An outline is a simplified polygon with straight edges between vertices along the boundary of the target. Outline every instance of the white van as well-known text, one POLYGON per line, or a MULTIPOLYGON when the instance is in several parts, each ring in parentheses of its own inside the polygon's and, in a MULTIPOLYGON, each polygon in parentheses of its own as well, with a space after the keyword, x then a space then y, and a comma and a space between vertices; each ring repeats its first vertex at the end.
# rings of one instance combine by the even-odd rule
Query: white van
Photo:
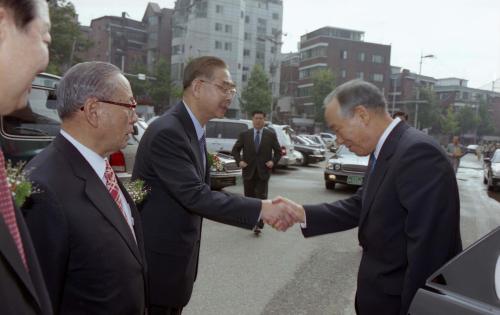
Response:
POLYGON ((207 122, 206 129, 206 143, 208 152, 220 152, 231 155, 232 148, 237 140, 240 133, 254 127, 251 120, 235 119, 219 119, 215 118, 207 122))
POLYGON ((279 144, 280 144, 282 157, 279 162, 278 165, 285 167, 291 165, 297 165, 297 156, 295 154, 292 142, 290 136, 287 131, 290 127, 287 125, 280 125, 270 124, 266 126, 275 132, 277 136, 279 144))

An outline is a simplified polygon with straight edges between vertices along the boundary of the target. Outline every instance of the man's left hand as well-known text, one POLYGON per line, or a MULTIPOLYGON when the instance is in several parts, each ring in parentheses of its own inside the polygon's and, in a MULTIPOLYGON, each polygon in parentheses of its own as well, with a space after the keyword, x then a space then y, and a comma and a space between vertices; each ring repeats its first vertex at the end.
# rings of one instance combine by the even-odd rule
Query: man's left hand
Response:
POLYGON ((270 169, 272 169, 274 165, 273 161, 268 161, 264 164, 270 169))

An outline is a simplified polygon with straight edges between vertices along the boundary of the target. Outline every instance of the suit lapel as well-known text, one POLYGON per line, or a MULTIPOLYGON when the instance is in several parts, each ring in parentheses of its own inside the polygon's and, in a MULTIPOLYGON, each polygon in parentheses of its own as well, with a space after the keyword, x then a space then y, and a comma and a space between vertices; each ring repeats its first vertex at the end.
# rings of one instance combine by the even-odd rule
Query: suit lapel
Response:
MULTIPOLYGON (((360 218, 359 228, 361 228, 370 210, 375 197, 381 184, 384 180, 386 174, 390 166, 390 161, 398 145, 400 138, 409 126, 401 121, 391 132, 384 143, 378 157, 372 173, 369 175, 364 188, 362 204, 362 210, 360 218)), ((369 174, 370 170, 369 168, 366 173, 369 174)))
MULTIPOLYGON (((205 180, 205 176, 207 173, 205 169, 203 160, 205 160, 207 168, 208 166, 208 162, 206 156, 202 157, 202 153, 200 148, 200 144, 197 136, 195 127, 188 112, 187 111, 183 102, 179 102, 173 109, 173 114, 178 117, 184 127, 184 128, 189 139, 190 146, 193 152, 196 162, 197 167, 201 178, 205 180)), ((206 146, 205 151, 206 153, 206 146)))
MULTIPOLYGON (((102 181, 84 158, 75 147, 59 134, 54 141, 55 145, 67 155, 69 163, 71 164, 74 174, 85 181, 85 192, 89 200, 93 203, 95 207, 117 231, 126 243, 137 260, 142 264, 142 260, 135 241, 129 226, 115 201, 113 199, 102 181)), ((122 192, 126 193, 121 185, 122 192)))
MULTIPOLYGON (((40 306, 37 294, 30 276, 24 265, 18 252, 17 248, 3 219, 0 219, 0 253, 11 266, 14 271, 20 279, 24 285, 31 294, 36 302, 40 306)), ((21 234, 22 240, 25 248, 25 254, 27 259, 29 259, 27 250, 28 246, 26 244, 26 235, 21 234)), ((17 221, 19 222, 19 211, 15 208, 16 217, 17 221)), ((18 226, 21 233, 21 227, 19 223, 18 226)), ((28 260, 28 265, 30 263, 28 260)))

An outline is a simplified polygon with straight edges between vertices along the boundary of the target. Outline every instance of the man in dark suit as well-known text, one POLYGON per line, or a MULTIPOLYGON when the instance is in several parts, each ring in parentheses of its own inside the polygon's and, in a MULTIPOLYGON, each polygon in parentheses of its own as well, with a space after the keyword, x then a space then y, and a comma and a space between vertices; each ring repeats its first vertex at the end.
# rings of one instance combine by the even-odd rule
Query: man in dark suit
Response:
POLYGON ((382 93, 372 84, 357 79, 341 85, 325 99, 325 116, 328 126, 337 134, 337 143, 345 145, 353 152, 360 156, 371 155, 363 186, 350 198, 330 203, 301 206, 283 198, 278 198, 275 203, 283 202, 293 206, 305 216, 301 219, 306 222, 302 227, 303 236, 307 237, 336 232, 358 227, 359 244, 364 248, 358 274, 357 290, 355 306, 358 314, 382 314, 387 315, 406 314, 417 289, 423 286, 428 276, 462 250, 459 226, 460 214, 459 194, 454 172, 444 151, 435 140, 398 119, 392 119, 385 109, 386 103, 382 93))
POLYGON ((222 118, 230 105, 236 91, 225 62, 215 57, 200 57, 191 61, 184 70, 183 89, 183 100, 153 122, 147 129, 140 142, 134 166, 133 177, 143 179, 150 190, 141 210, 143 220, 149 283, 150 303, 150 315, 171 314, 179 314, 190 299, 198 268, 202 221, 203 217, 223 223, 249 229, 253 228, 259 219, 263 219, 266 223, 273 224, 280 218, 290 223, 298 219, 287 207, 273 207, 270 201, 236 196, 209 190, 210 166, 207 161, 204 127, 209 120, 216 117, 222 118))
MULTIPOLYGON (((265 113, 261 111, 253 111, 252 118, 253 128, 241 133, 232 150, 232 153, 238 165, 242 168, 244 189, 244 196, 262 199, 267 199, 268 193, 268 182, 274 165, 279 162, 281 155, 281 149, 276 134, 268 129, 264 128, 265 122, 265 113), (243 158, 241 155, 241 150, 243 150, 243 158)), ((264 225, 261 219, 254 229, 254 234, 259 235, 264 225)))
POLYGON ((26 165, 30 179, 41 192, 32 195, 32 200, 23 209, 56 314, 104 314, 136 315, 145 313, 145 298, 146 278, 141 221, 133 201, 114 173, 106 157, 111 153, 124 148, 136 122, 135 103, 129 83, 116 66, 101 62, 86 62, 74 66, 68 70, 60 82, 57 91, 57 109, 62 121, 61 132, 48 147, 26 165))
MULTIPOLYGON (((25 107, 32 82, 36 74, 44 70, 48 63, 48 45, 50 41, 50 22, 47 3, 42 0, 9 1, 0 0, 0 96, 0 115, 6 115, 17 109, 25 107)), ((14 206, 10 189, 7 182, 3 152, 0 150, 0 314, 7 315, 53 314, 50 301, 31 239, 20 211, 14 206)))

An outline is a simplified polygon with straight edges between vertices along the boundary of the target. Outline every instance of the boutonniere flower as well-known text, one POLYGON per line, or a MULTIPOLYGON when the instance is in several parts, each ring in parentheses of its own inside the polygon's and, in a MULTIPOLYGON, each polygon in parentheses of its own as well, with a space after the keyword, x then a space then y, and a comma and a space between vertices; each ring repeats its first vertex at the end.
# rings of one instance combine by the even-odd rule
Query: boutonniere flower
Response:
POLYGON ((38 193, 41 191, 36 188, 32 182, 27 179, 28 175, 27 171, 23 169, 26 163, 25 161, 21 161, 14 165, 8 159, 6 169, 8 184, 12 194, 16 207, 21 207, 25 203, 26 199, 30 197, 34 193, 38 193))
POLYGON ((128 193, 134 202, 135 204, 139 204, 143 202, 149 191, 145 186, 145 182, 142 180, 137 180, 125 182, 124 185, 128 193))
POLYGON ((208 153, 208 161, 211 171, 223 171, 224 169, 223 163, 222 162, 220 158, 214 153, 208 153))

